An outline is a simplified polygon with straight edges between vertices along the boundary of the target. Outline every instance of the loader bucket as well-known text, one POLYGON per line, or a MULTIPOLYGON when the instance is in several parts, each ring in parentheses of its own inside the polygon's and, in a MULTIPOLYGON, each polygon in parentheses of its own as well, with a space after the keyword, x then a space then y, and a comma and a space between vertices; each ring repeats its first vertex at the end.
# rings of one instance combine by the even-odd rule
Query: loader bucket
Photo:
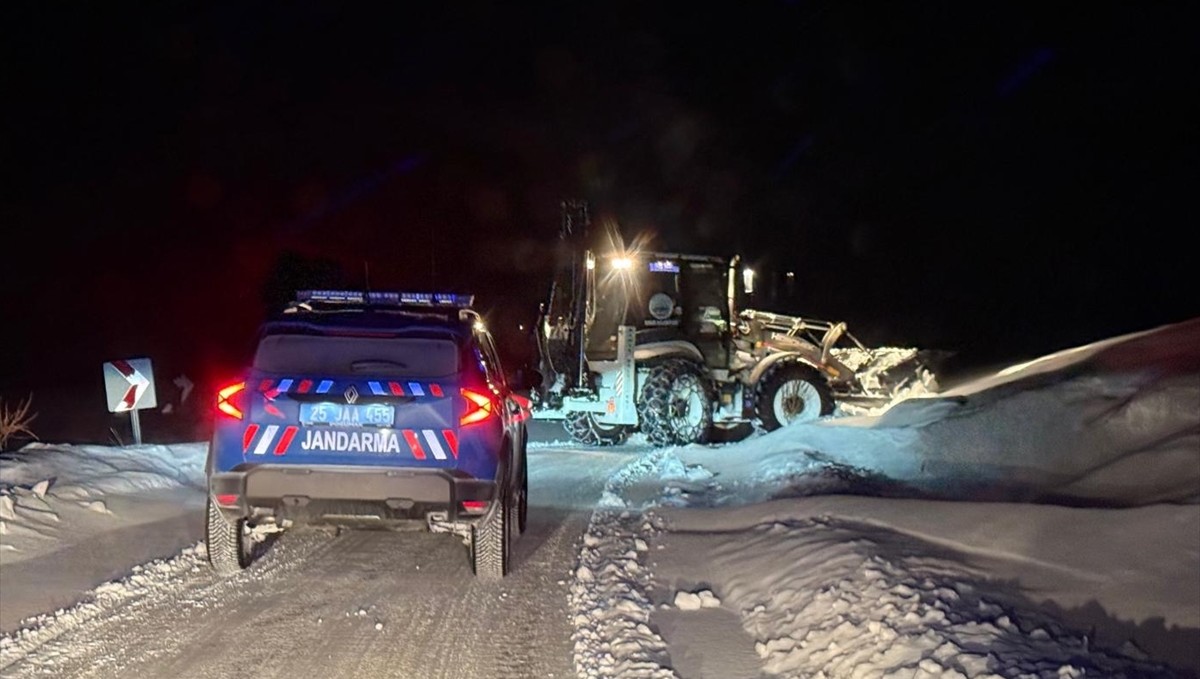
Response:
POLYGON ((866 349, 855 347, 831 349, 833 356, 854 371, 857 383, 852 397, 886 401, 890 402, 905 397, 936 392, 938 388, 930 353, 912 348, 888 347, 866 349))

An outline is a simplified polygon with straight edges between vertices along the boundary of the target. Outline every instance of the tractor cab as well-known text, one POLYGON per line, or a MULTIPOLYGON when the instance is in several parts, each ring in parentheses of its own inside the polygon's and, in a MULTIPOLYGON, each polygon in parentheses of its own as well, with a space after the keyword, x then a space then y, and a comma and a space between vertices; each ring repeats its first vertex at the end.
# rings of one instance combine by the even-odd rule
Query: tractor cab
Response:
POLYGON ((634 327, 637 345, 642 346, 665 342, 686 342, 696 346, 708 368, 727 368, 732 347, 732 282, 737 278, 729 274, 738 259, 728 260, 720 257, 657 252, 641 252, 592 257, 594 276, 594 299, 590 300, 591 318, 587 333, 586 358, 596 361, 616 360, 620 326, 634 327))

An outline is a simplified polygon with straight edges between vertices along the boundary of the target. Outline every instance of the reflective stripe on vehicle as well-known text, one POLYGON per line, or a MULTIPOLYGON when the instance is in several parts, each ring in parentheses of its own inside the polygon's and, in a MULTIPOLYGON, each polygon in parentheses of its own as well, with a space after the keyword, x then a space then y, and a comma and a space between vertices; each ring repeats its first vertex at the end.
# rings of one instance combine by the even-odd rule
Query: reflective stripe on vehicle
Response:
POLYGON ((298 426, 288 426, 275 449, 274 454, 278 456, 281 456, 285 454, 293 439, 298 430, 298 426))
POLYGON ((458 459, 458 443, 456 435, 454 431, 450 429, 443 429, 443 434, 454 458, 458 459))
POLYGON ((413 430, 405 429, 403 431, 403 435, 411 450, 415 458, 423 460, 426 459, 426 455, 415 432, 413 430))
POLYGON ((248 424, 243 433, 243 453, 247 452, 260 426, 256 424, 248 424))
MULTIPOLYGON (((281 395, 291 393, 306 394, 311 393, 326 394, 333 390, 335 379, 322 379, 318 382, 310 378, 280 378, 277 383, 274 379, 261 379, 257 389, 269 399, 274 399, 281 395)), ((425 383, 414 381, 404 383, 393 381, 370 380, 365 382, 372 395, 379 396, 404 396, 406 391, 410 396, 431 396, 435 398, 445 398, 445 392, 439 383, 425 383)))
POLYGON ((433 430, 423 430, 424 437, 427 442, 434 457, 439 460, 445 460, 447 457, 445 452, 436 434, 433 430))
POLYGON ((320 428, 305 428, 295 425, 268 425, 263 427, 253 424, 248 426, 243 434, 244 453, 252 447, 254 455, 265 455, 269 449, 277 456, 286 455, 294 442, 298 440, 299 450, 332 453, 403 453, 405 443, 413 457, 418 460, 424 460, 431 456, 434 460, 443 461, 452 456, 457 460, 459 443, 454 430, 414 429, 391 430, 385 429, 363 429, 355 430, 320 428), (254 438, 261 428, 261 434, 255 444, 254 438), (404 443, 398 443, 402 437, 404 443))
POLYGON ((268 425, 265 429, 263 434, 254 450, 254 455, 264 455, 267 451, 279 428, 279 425, 268 425))

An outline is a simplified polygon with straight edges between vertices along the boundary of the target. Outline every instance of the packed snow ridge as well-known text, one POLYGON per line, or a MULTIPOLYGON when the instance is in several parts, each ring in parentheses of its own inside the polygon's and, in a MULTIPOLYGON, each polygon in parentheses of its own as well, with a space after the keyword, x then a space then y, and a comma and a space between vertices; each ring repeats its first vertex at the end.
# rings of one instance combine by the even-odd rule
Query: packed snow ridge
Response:
POLYGON ((619 469, 607 482, 599 507, 593 514, 583 539, 583 545, 571 587, 570 608, 573 618, 576 668, 581 677, 620 677, 666 679, 678 676, 666 664, 666 643, 650 626, 653 606, 646 593, 649 583, 646 538, 656 532, 654 517, 625 510, 626 502, 621 496, 626 485, 653 472, 665 451, 654 451, 619 469))
POLYGON ((577 670, 581 677, 770 676, 797 677, 1185 677, 1200 671, 1195 653, 1200 637, 1200 467, 1200 319, 1062 352, 938 395, 904 400, 877 417, 841 418, 792 427, 721 447, 693 446, 647 452, 612 476, 584 539, 572 592, 577 670), (738 619, 740 631, 712 640, 696 630, 718 613, 738 619), (751 658, 739 667, 728 658, 751 658))
MULTIPOLYGON (((129 602, 146 596, 153 592, 169 590, 176 586, 178 579, 186 573, 195 573, 207 567, 203 544, 197 544, 184 550, 173 558, 157 560, 133 567, 129 576, 105 583, 92 590, 85 599, 74 606, 39 615, 26 621, 22 628, 9 635, 0 636, 0 669, 11 666, 48 641, 68 632, 129 602)), ((48 665, 53 668, 53 658, 48 658, 48 665)))
POLYGON ((113 498, 153 494, 167 495, 182 489, 198 494, 204 489, 205 443, 116 447, 89 445, 54 445, 32 443, 16 451, 0 455, 0 564, 51 552, 61 542, 139 520, 138 516, 114 516, 113 498))

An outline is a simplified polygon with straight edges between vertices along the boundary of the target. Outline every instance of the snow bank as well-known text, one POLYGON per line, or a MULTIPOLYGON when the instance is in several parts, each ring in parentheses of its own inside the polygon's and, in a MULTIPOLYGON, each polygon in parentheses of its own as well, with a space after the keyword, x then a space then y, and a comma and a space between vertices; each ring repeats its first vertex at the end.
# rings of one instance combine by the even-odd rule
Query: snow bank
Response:
MULTIPOLYGON (((1066 625, 1012 593, 998 573, 937 541, 926 541, 880 522, 863 522, 861 507, 837 508, 837 501, 854 498, 809 499, 742 508, 709 510, 662 510, 661 517, 670 530, 661 537, 654 577, 662 586, 650 596, 668 601, 680 583, 703 582, 718 593, 721 605, 737 612, 766 673, 786 677, 1127 677, 1180 676, 1120 639, 1098 639, 1066 625)), ((909 508, 895 506, 905 501, 871 499, 873 519, 903 517, 909 508)), ((952 515, 951 507, 942 506, 942 517, 952 515)))
MULTIPOLYGON (((1166 505, 1121 509, 1083 508, 1011 503, 967 503, 846 496, 822 496, 719 509, 658 509, 679 554, 727 554, 726 569, 718 568, 719 559, 709 558, 698 568, 684 559, 676 570, 690 580, 721 582, 727 598, 736 580, 764 595, 782 588, 806 589, 812 578, 833 584, 848 576, 837 571, 836 562, 846 557, 847 546, 906 571, 907 586, 915 586, 911 571, 942 574, 967 583, 1011 617, 1054 617, 1055 623, 1091 633, 1090 642, 1118 647, 1128 641, 1157 658, 1199 670, 1200 612, 1200 505, 1166 505), (765 554, 781 549, 771 564, 765 554)), ((671 567, 656 569, 656 575, 671 580, 671 567)))
POLYGON ((753 489, 749 502, 782 492, 796 476, 833 463, 857 471, 862 478, 892 484, 895 493, 901 484, 934 496, 979 499, 1080 502, 1119 505, 1200 501, 1200 318, 1061 352, 933 396, 902 400, 879 416, 843 418, 792 426, 716 450, 692 449, 682 453, 687 460, 721 472, 722 483, 753 489))
POLYGON ((149 445, 127 447, 52 445, 34 443, 17 452, 0 455, 0 563, 10 563, 56 550, 61 544, 145 520, 133 510, 121 516, 114 515, 113 504, 127 504, 115 498, 152 494, 160 498, 177 490, 190 491, 191 496, 202 492, 205 486, 204 469, 207 444, 149 445))
POLYGON ((717 659, 750 656, 756 663, 724 664, 720 676, 843 677, 1176 677, 1200 671, 1200 375, 1199 319, 1056 353, 933 396, 902 400, 878 416, 837 418, 791 427, 722 447, 693 446, 652 451, 630 463, 612 478, 585 542, 573 591, 577 627, 576 660, 581 676, 608 675, 619 669, 654 677, 716 672, 717 659), (739 626, 716 635, 696 630, 722 624, 722 616, 736 616, 739 626))
POLYGON ((674 677, 685 667, 698 676, 758 676, 763 672, 786 677, 894 676, 913 677, 1174 677, 1184 669, 1200 670, 1195 654, 1200 630, 1200 505, 1171 505, 1118 509, 1007 503, 972 503, 855 496, 815 496, 755 504, 711 502, 731 493, 708 468, 686 462, 698 449, 657 450, 631 462, 613 476, 585 537, 571 593, 579 676, 674 677), (734 616, 741 628, 715 635, 694 628, 714 625, 713 612, 734 616), (758 666, 728 662, 750 648, 758 666))
POLYGON ((127 572, 133 565, 176 552, 184 545, 195 541, 201 535, 206 444, 193 444, 122 447, 33 444, 0 457, 0 604, 0 631, 11 631, 27 616, 72 603, 97 584, 127 572))
POLYGON ((92 445, 55 445, 32 443, 13 453, 0 455, 0 492, 22 487, 31 489, 42 481, 53 486, 55 497, 88 497, 109 494, 129 494, 141 491, 187 486, 200 488, 204 486, 205 443, 116 447, 92 445))

